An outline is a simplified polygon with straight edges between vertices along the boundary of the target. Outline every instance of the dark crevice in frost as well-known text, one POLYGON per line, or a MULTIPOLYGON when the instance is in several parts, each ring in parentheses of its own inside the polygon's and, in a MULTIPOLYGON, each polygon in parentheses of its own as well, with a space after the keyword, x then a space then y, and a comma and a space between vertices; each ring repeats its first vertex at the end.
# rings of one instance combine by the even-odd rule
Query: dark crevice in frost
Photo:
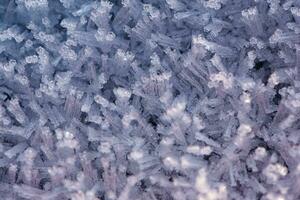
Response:
POLYGON ((291 84, 289 83, 280 83, 276 85, 275 85, 274 89, 276 90, 276 93, 273 99, 273 102, 277 105, 279 105, 282 99, 282 97, 280 93, 279 95, 279 90, 282 90, 280 89, 285 88, 291 86, 291 84))

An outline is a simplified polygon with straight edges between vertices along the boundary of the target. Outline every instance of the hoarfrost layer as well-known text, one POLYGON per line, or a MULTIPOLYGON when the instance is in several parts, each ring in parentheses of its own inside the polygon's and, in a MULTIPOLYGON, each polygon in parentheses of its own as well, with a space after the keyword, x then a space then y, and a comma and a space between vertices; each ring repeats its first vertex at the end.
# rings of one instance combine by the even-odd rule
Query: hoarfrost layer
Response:
POLYGON ((15 200, 28 199, 61 200, 67 199, 78 200, 215 200, 236 199, 291 200, 300 199, 300 137, 299 133, 300 99, 300 1, 295 0, 78 0, 1 0, 0 6, 0 199, 15 200))

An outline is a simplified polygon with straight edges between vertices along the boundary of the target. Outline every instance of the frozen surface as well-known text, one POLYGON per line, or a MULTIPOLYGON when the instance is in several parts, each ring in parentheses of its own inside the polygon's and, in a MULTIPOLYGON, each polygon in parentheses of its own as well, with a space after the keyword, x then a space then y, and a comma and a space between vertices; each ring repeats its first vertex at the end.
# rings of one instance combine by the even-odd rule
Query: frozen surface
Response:
POLYGON ((0 199, 7 200, 217 200, 300 200, 300 0, 90 0, 0 0, 0 199))

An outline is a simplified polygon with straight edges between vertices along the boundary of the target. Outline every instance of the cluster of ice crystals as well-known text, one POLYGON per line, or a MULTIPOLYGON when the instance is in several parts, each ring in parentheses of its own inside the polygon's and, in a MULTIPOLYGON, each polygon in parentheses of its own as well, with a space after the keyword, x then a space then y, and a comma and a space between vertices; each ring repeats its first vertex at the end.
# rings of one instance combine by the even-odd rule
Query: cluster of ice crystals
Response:
POLYGON ((0 0, 0 199, 21 200, 28 199, 65 200, 224 200, 229 199, 295 200, 300 198, 300 139, 299 132, 300 96, 300 0, 46 0, 0 0))
POLYGON ((224 72, 220 72, 216 74, 212 74, 210 77, 210 82, 208 84, 209 87, 218 87, 220 82, 221 83, 222 83, 224 88, 227 89, 229 89, 233 87, 234 86, 234 82, 232 74, 227 74, 224 72))
POLYGON ((47 7, 48 5, 48 1, 46 0, 23 0, 24 3, 26 8, 29 9, 36 9, 40 7, 47 7))

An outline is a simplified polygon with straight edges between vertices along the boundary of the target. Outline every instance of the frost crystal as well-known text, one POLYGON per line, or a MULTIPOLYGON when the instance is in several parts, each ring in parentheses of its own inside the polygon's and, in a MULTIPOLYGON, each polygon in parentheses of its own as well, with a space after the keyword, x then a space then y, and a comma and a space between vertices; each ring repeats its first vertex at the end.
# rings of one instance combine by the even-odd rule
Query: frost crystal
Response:
POLYGON ((25 7, 28 9, 35 9, 43 7, 47 7, 48 5, 48 1, 46 0, 23 0, 25 4, 25 7))
POLYGON ((299 131, 300 101, 300 0, 0 0, 0 200, 141 200, 259 200, 296 200, 300 198, 300 140, 299 131))

